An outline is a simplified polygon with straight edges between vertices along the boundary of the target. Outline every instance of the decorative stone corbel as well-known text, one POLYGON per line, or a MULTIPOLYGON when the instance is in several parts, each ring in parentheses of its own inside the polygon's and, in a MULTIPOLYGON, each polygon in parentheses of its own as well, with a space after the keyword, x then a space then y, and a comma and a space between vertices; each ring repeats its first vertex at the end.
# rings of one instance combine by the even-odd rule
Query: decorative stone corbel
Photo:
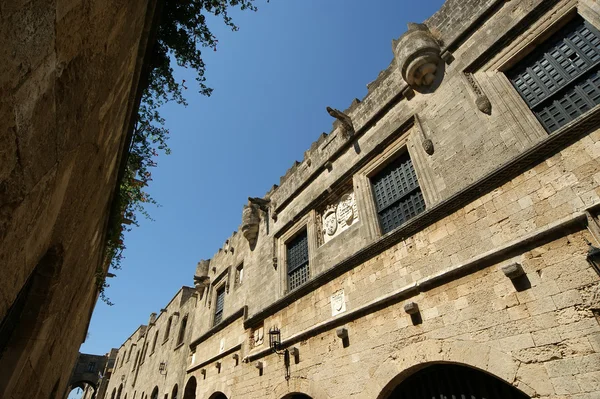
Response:
POLYGON ((208 275, 209 271, 210 259, 208 260, 201 260, 197 265, 196 271, 194 277, 194 283, 195 287, 201 298, 202 298, 205 289, 210 283, 210 278, 208 275))
POLYGON ((393 50, 403 77, 407 84, 414 89, 430 86, 434 82, 439 65, 442 63, 440 46, 437 40, 433 36, 426 25, 414 23, 408 23, 408 30, 397 41, 393 41, 393 50))
POLYGON ((355 133, 354 127, 351 119, 349 116, 338 110, 330 107, 327 107, 326 109, 330 116, 336 118, 341 123, 342 127, 342 131, 345 138, 349 138, 351 136, 355 133))
POLYGON ((259 207, 254 204, 250 203, 244 206, 242 216, 242 233, 249 243, 252 249, 255 245, 258 237, 260 220, 259 213, 259 207))
POLYGON ((475 104, 480 111, 486 114, 490 115, 492 111, 492 106, 490 101, 486 94, 484 93, 479 84, 475 78, 472 73, 466 72, 462 74, 474 100, 475 104))
POLYGON ((526 273, 525 272, 522 267, 519 263, 513 263, 502 267, 502 271, 505 275, 507 277, 512 280, 516 279, 524 275, 526 273))
POLYGON ((428 155, 432 155, 434 152, 434 146, 432 141, 427 135, 423 125, 418 115, 416 113, 414 116, 414 123, 420 133, 422 144, 424 150, 428 155))

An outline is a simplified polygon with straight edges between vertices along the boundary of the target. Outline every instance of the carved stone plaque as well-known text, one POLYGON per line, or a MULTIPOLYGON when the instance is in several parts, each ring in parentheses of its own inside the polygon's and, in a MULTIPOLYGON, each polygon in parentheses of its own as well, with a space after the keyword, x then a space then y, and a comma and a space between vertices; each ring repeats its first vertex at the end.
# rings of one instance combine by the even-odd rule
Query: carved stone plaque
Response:
POLYGON ((353 191, 343 195, 331 204, 327 206, 321 215, 322 225, 322 238, 321 243, 325 243, 342 232, 350 226, 358 221, 358 211, 353 191))
POLYGON ((335 316, 342 313, 346 311, 346 306, 345 301, 344 290, 342 289, 333 294, 330 298, 332 312, 332 316, 335 316))
POLYGON ((253 330, 253 332, 251 342, 251 347, 256 347, 262 345, 264 340, 264 328, 262 325, 253 330))

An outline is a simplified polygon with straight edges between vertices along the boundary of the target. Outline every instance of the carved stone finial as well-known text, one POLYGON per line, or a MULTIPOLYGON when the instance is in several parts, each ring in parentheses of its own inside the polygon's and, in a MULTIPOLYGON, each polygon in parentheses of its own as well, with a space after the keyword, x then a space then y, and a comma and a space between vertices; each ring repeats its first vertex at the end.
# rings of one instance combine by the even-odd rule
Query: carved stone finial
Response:
POLYGON ((432 155, 434 152, 434 146, 432 140, 427 138, 422 143, 424 151, 429 155, 432 155))
POLYGON ((255 245, 258 237, 260 220, 259 213, 259 206, 249 201, 249 204, 244 206, 242 217, 242 233, 249 243, 252 248, 255 245))
POLYGON ((430 86, 434 81, 436 73, 442 60, 440 55, 441 51, 440 45, 431 33, 426 25, 410 23, 408 26, 408 31, 401 36, 397 41, 393 42, 395 55, 403 77, 407 84, 414 88, 430 86))
POLYGON ((330 107, 326 107, 327 111, 329 115, 339 120, 342 125, 344 134, 345 137, 349 137, 355 133, 355 132, 351 118, 349 116, 338 110, 330 107))

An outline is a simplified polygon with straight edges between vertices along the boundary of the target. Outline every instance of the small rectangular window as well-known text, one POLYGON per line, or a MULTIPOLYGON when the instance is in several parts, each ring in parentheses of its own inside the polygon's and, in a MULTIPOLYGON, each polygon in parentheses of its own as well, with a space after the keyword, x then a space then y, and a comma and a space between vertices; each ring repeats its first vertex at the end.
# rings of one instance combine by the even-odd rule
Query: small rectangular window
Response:
POLYGON ((87 369, 87 372, 94 372, 96 367, 96 363, 94 362, 89 362, 87 369))
POLYGON ((384 234, 393 230, 407 221, 425 210, 425 203, 413 165, 408 152, 405 152, 387 165, 371 179, 374 197, 381 227, 384 234))
POLYGON ((309 265, 308 242, 307 231, 305 229, 286 244, 286 258, 288 278, 288 284, 289 292, 304 284, 309 278, 309 265))
POLYGON ((224 304, 225 292, 225 286, 223 286, 217 290, 216 297, 215 315, 214 318, 214 325, 216 325, 222 321, 224 304))
POLYGON ((235 274, 234 284, 236 287, 242 284, 243 280, 243 276, 244 270, 243 263, 236 267, 235 274))
POLYGON ((546 130, 550 133, 560 128, 585 113, 600 103, 600 32, 585 20, 578 16, 507 72, 508 78, 546 130))

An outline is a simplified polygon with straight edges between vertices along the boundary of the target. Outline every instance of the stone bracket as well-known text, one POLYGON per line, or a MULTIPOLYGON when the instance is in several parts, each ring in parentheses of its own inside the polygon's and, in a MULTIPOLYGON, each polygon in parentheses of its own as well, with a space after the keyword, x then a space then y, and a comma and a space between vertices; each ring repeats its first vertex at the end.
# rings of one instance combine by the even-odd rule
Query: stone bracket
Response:
POLYGON ((492 106, 490 101, 487 95, 483 91, 481 87, 472 73, 468 72, 464 72, 462 75, 467 87, 468 87, 472 97, 473 97, 475 104, 480 111, 486 114, 491 115, 492 110, 492 106))

